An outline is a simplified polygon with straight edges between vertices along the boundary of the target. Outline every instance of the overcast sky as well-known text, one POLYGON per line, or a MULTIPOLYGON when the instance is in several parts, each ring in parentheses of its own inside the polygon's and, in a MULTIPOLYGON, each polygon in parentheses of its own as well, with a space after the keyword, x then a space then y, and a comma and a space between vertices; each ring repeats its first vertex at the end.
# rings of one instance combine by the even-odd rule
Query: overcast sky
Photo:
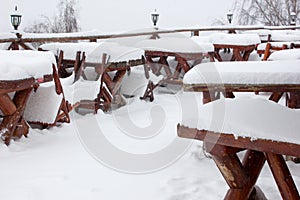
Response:
MULTIPOLYGON (((164 0, 85 0, 77 0, 77 6, 79 14, 80 25, 83 31, 93 30, 96 29, 105 32, 120 32, 151 27, 152 23, 150 19, 150 13, 156 8, 160 14, 160 18, 158 24, 158 28, 180 28, 191 27, 197 25, 211 25, 214 19, 226 19, 226 13, 233 8, 233 4, 234 0, 164 0)), ((22 14, 22 22, 19 29, 22 30, 35 20, 39 20, 41 15, 45 15, 51 17, 57 12, 57 7, 59 0, 1 0, 0 13, 1 23, 0 32, 9 32, 13 29, 10 23, 10 15, 13 11, 15 5, 18 5, 18 9, 22 14)))

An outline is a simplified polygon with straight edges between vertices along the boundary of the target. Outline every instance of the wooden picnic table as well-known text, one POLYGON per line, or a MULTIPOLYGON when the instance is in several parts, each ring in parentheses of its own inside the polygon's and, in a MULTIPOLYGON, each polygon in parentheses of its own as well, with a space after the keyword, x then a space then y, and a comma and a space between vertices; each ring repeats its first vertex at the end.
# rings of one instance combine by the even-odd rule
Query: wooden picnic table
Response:
MULTIPOLYGON (((0 125, 0 131, 1 139, 8 145, 12 139, 19 138, 24 135, 27 136, 29 128, 28 124, 29 122, 25 116, 26 109, 28 108, 28 102, 34 90, 36 92, 41 84, 47 82, 54 81, 56 89, 62 92, 60 83, 57 75, 55 72, 56 68, 55 63, 56 63, 54 55, 50 52, 24 51, 10 51, 2 50, 0 53, 0 107, 3 119, 0 125)), ((68 113, 61 114, 58 110, 55 112, 61 115, 60 119, 67 117, 68 119, 68 113)), ((62 101, 61 106, 62 109, 66 108, 66 102, 62 101)), ((34 115, 38 115, 38 113, 31 113, 34 115)), ((36 111, 41 113, 41 110, 36 111)))
MULTIPOLYGON (((179 124, 177 128, 178 136, 185 138, 201 140, 209 151, 222 174, 230 189, 228 191, 224 199, 228 200, 235 199, 239 200, 250 199, 257 199, 261 200, 265 199, 262 191, 254 186, 257 180, 264 164, 267 161, 280 192, 283 199, 288 200, 300 199, 298 191, 283 156, 285 155, 290 156, 300 157, 300 144, 273 139, 264 138, 243 136, 239 137, 235 135, 213 130, 209 130, 209 127, 192 127, 179 124), (237 153, 247 150, 242 162, 238 157, 237 153)), ((224 97, 234 98, 233 92, 271 92, 270 100, 278 102, 285 92, 289 94, 288 103, 288 107, 293 108, 300 108, 300 81, 299 59, 294 61, 250 62, 219 63, 215 66, 202 64, 195 67, 187 73, 184 79, 184 91, 189 92, 203 92, 203 103, 211 103, 220 98, 219 93, 223 93, 224 97), (220 77, 208 79, 213 73, 220 77), (269 72, 270 76, 266 77, 269 72), (203 76, 201 79, 200 74, 203 76)), ((239 118, 244 119, 245 123, 252 119, 248 114, 243 112, 239 118)), ((260 117, 259 111, 258 111, 254 118, 260 117)), ((269 114, 280 115, 280 112, 269 114)), ((285 127, 289 127, 288 123, 285 127)), ((273 126, 273 123, 268 126, 273 126)), ((231 109, 226 107, 224 109, 231 109)), ((247 107, 246 105, 241 107, 247 107)), ((240 110, 235 111, 240 112, 240 110)))
POLYGON ((3 114, 3 119, 0 125, 1 135, 1 139, 6 143, 4 144, 9 145, 11 139, 18 138, 23 136, 27 136, 29 129, 28 123, 24 120, 23 115, 25 109, 26 103, 33 89, 38 87, 38 84, 34 78, 29 78, 25 79, 12 81, 0 81, 0 109, 3 114), (9 94, 12 93, 15 93, 12 98, 9 94))
POLYGON ((158 76, 162 74, 163 69, 165 75, 163 79, 157 83, 154 83, 150 80, 147 87, 145 92, 141 99, 145 99, 149 98, 152 102, 154 99, 154 89, 160 85, 165 84, 169 84, 182 85, 182 80, 180 77, 181 74, 184 74, 190 70, 194 66, 202 62, 203 58, 204 58, 205 54, 200 52, 189 52, 191 53, 184 52, 180 53, 180 52, 165 51, 145 50, 145 55, 148 67, 149 67, 153 74, 158 76), (168 57, 173 57, 178 62, 174 70, 172 70, 168 61, 168 57), (192 64, 189 64, 189 60, 193 62, 192 64))
POLYGON ((203 92, 203 104, 220 98, 220 94, 222 93, 224 97, 230 98, 234 98, 234 92, 252 92, 256 93, 263 92, 270 92, 271 94, 269 99, 277 102, 287 93, 287 105, 292 108, 300 108, 300 86, 298 81, 300 77, 300 71, 298 67, 299 60, 287 61, 276 61, 264 62, 260 61, 244 62, 236 62, 210 63, 198 65, 184 77, 184 86, 183 84, 184 91, 191 92, 203 92), (210 80, 211 74, 214 78, 210 80), (204 78, 200 76, 201 73, 204 77, 204 78))
POLYGON ((94 110, 95 114, 99 108, 107 112, 110 109, 114 99, 121 96, 119 91, 121 86, 121 83, 127 71, 131 71, 129 68, 145 64, 144 51, 138 48, 124 46, 114 42, 92 42, 84 43, 51 43, 42 45, 40 50, 49 50, 57 54, 58 70, 60 77, 67 77, 74 73, 74 82, 78 81, 82 76, 84 80, 90 80, 86 72, 87 68, 93 69, 93 75, 95 75, 93 81, 100 81, 99 93, 95 99, 83 99, 76 103, 76 110, 81 108, 94 110))
POLYGON ((215 33, 210 36, 211 41, 214 46, 214 54, 210 54, 213 58, 217 59, 220 62, 224 61, 221 55, 220 56, 220 51, 223 50, 227 53, 232 53, 231 57, 229 61, 248 61, 250 55, 255 49, 257 44, 261 43, 259 36, 256 34, 231 34, 219 33, 215 33))
POLYGON ((249 137, 239 137, 238 139, 232 134, 218 133, 206 130, 200 130, 193 128, 189 128, 178 124, 177 131, 179 137, 180 137, 205 141, 206 149, 210 149, 209 153, 210 153, 228 185, 230 189, 228 190, 224 200, 244 200, 249 199, 265 200, 263 193, 255 187, 256 182, 264 165, 266 160, 271 170, 282 197, 285 200, 295 200, 300 199, 299 193, 293 179, 285 160, 282 155, 286 155, 300 157, 300 145, 286 142, 282 142, 264 139, 258 139, 254 140, 249 137), (246 151, 242 162, 236 154, 242 151, 246 151))
POLYGON ((214 52, 213 57, 219 61, 220 62, 224 61, 223 60, 220 54, 220 51, 224 49, 228 50, 229 49, 233 50, 232 51, 232 55, 230 61, 248 61, 250 54, 255 50, 256 46, 257 45, 241 45, 223 44, 214 44, 215 49, 214 52))
MULTIPOLYGON (((198 64, 201 63, 201 62, 204 57, 204 53, 198 52, 190 52, 192 53, 182 52, 184 53, 179 52, 161 51, 145 50, 145 55, 147 62, 151 69, 154 74, 159 75, 162 73, 161 69, 163 69, 166 75, 165 80, 166 82, 170 82, 173 80, 178 80, 180 75, 182 71, 185 73, 190 70, 193 66, 198 64), (168 57, 173 57, 178 62, 173 73, 168 62, 168 57), (188 61, 194 61, 192 65, 189 64, 188 61), (159 60, 155 62, 156 61, 153 60, 158 58, 159 60)), ((173 82, 176 83, 176 81, 173 82)))

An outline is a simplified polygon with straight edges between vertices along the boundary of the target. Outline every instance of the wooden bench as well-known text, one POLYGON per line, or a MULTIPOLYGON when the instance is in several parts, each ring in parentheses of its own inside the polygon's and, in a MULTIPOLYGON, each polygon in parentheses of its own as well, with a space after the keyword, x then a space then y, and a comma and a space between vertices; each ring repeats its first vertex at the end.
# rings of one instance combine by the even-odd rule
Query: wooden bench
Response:
POLYGON ((206 104, 206 107, 209 112, 204 112, 200 107, 199 111, 198 126, 194 122, 184 121, 177 126, 177 133, 179 137, 203 141, 207 151, 212 155, 212 157, 223 176, 229 187, 224 199, 229 200, 233 199, 238 200, 252 199, 265 200, 265 195, 255 184, 266 161, 268 163, 283 200, 295 200, 300 199, 298 191, 288 167, 283 157, 285 155, 300 157, 300 137, 298 131, 300 127, 297 121, 300 112, 295 113, 293 109, 285 108, 278 104, 270 102, 266 100, 252 98, 245 100, 220 100, 206 104), (245 151, 244 157, 240 160, 237 154, 242 151, 245 151), (211 124, 207 124, 207 119, 211 119, 211 124), (273 114, 276 116, 276 121, 272 119, 273 114), (278 126, 278 130, 273 128, 278 126), (277 121, 278 117, 281 121, 277 121), (266 116, 270 118, 263 118, 266 116))

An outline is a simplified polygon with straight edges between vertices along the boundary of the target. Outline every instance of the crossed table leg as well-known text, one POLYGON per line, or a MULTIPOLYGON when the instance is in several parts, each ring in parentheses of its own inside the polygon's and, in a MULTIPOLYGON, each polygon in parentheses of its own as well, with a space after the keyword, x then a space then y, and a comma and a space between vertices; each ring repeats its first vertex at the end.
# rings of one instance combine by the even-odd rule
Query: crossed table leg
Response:
POLYGON ((271 170, 283 200, 299 200, 300 198, 298 191, 291 174, 285 161, 282 155, 287 155, 298 156, 300 153, 299 149, 300 145, 296 144, 259 139, 252 141, 251 138, 243 137, 236 139, 233 135, 220 133, 216 133, 205 130, 199 130, 178 125, 177 130, 178 136, 185 138, 194 139, 204 141, 206 148, 212 156, 216 164, 223 176, 229 187, 224 199, 229 200, 235 199, 236 200, 262 200, 266 199, 262 191, 255 186, 257 180, 266 160, 271 170), (246 153, 242 161, 238 158, 237 153, 246 150, 246 153))
POLYGON ((20 138, 22 135, 27 136, 29 128, 28 124, 23 118, 23 114, 25 109, 26 103, 34 87, 36 87, 34 78, 29 78, 31 79, 26 79, 18 81, 1 81, 0 96, 0 109, 4 116, 2 121, 0 125, 0 131, 1 139, 4 141, 6 145, 9 145, 11 139, 16 138, 20 138), (12 100, 9 94, 9 93, 15 92, 12 100))

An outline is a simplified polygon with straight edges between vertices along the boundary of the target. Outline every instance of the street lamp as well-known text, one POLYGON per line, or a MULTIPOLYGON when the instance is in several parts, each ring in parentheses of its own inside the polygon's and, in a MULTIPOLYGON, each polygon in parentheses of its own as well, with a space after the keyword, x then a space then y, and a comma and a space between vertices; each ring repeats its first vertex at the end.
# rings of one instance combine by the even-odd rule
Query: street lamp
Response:
POLYGON ((290 17, 290 25, 295 26, 296 24, 296 13, 295 12, 291 12, 290 17))
POLYGON ((233 13, 229 10, 228 14, 227 12, 227 17, 229 24, 231 24, 233 19, 233 13))
POLYGON ((151 13, 152 21, 154 25, 155 27, 158 21, 159 15, 159 14, 155 8, 155 11, 151 13))
POLYGON ((17 8, 17 6, 15 6, 15 10, 13 14, 10 15, 11 19, 11 23, 14 28, 14 30, 17 30, 19 25, 20 25, 21 21, 21 19, 22 15, 18 13, 17 8))

